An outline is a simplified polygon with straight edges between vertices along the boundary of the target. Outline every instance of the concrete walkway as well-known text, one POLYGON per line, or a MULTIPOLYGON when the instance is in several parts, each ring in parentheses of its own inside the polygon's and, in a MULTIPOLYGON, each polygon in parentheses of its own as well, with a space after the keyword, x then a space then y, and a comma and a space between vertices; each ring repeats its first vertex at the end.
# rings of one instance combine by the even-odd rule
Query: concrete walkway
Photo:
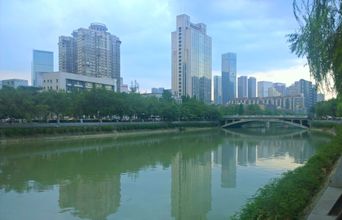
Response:
POLYGON ((332 173, 327 187, 319 199, 314 208, 308 217, 308 220, 323 220, 342 219, 342 156, 338 161, 336 166, 332 173))

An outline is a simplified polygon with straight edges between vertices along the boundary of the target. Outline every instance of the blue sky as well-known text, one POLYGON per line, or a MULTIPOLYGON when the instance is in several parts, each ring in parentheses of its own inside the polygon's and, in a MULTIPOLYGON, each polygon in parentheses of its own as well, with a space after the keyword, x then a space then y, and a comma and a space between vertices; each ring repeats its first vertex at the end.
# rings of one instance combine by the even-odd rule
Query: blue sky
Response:
POLYGON ((125 83, 129 83, 133 80, 137 80, 143 92, 153 87, 161 87, 170 88, 171 80, 171 32, 175 30, 176 20, 176 15, 186 13, 191 17, 191 21, 195 23, 201 22, 207 24, 207 32, 212 38, 212 63, 213 75, 220 75, 221 54, 228 52, 237 52, 237 61, 238 75, 247 75, 256 76, 258 80, 267 80, 283 82, 289 84, 301 78, 312 80, 303 59, 299 59, 289 51, 286 35, 295 31, 298 26, 294 18, 292 10, 292 0, 187 0, 176 0, 172 1, 162 0, 0 0, 0 79, 13 78, 22 78, 30 80, 31 74, 32 49, 48 50, 54 52, 55 60, 55 71, 58 71, 58 36, 63 35, 70 35, 72 31, 81 27, 88 27, 91 22, 100 22, 105 24, 111 33, 119 37, 122 42, 121 47, 121 72, 125 83))

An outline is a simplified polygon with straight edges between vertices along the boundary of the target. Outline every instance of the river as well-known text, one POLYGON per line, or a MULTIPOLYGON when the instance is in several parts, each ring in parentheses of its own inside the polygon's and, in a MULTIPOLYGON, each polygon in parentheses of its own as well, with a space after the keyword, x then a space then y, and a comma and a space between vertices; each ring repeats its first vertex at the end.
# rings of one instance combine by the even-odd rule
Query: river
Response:
POLYGON ((214 129, 209 131, 150 135, 144 137, 94 138, 81 137, 77 139, 47 140, 32 139, 13 142, 0 142, 0 220, 87 219, 101 220, 106 219, 178 219, 226 219, 240 209, 257 190, 274 178, 287 171, 303 165, 315 152, 318 145, 329 140, 324 136, 301 131, 286 130, 282 132, 267 131, 256 133, 250 130, 241 129, 228 131, 214 129))

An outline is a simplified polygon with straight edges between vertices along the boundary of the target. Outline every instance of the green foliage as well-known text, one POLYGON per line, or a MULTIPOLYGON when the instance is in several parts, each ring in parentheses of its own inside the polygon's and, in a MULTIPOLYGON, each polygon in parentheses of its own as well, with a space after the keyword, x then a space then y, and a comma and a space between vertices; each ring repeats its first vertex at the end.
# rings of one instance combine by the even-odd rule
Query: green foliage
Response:
POLYGON ((303 211, 310 202, 314 196, 320 189, 331 170, 334 164, 341 155, 342 149, 342 125, 337 130, 337 136, 328 144, 319 148, 317 152, 304 166, 288 172, 284 174, 279 178, 274 180, 259 190, 254 197, 250 199, 242 210, 233 217, 233 219, 299 219, 303 218, 303 211))
POLYGON ((327 83, 329 86, 329 78, 332 78, 334 83, 334 87, 338 94, 342 94, 342 28, 341 24, 342 18, 342 2, 339 0, 294 0, 294 14, 300 26, 297 32, 289 35, 290 49, 300 57, 306 57, 311 73, 318 84, 327 83))
POLYGON ((125 121, 151 121, 155 120, 168 121, 219 121, 223 115, 233 115, 278 114, 285 114, 277 110, 262 110, 259 105, 232 105, 224 106, 208 105, 199 101, 195 98, 183 97, 182 102, 179 103, 174 100, 169 92, 164 92, 161 98, 152 97, 148 97, 135 93, 117 93, 101 89, 96 89, 88 91, 70 93, 50 91, 40 91, 33 89, 20 88, 16 89, 10 88, 5 88, 0 91, 0 119, 6 120, 11 119, 26 119, 28 122, 33 120, 43 122, 49 120, 68 122, 77 122, 81 119, 88 120, 125 121))
POLYGON ((330 100, 317 103, 314 108, 317 117, 318 117, 335 116, 333 117, 337 116, 337 108, 338 100, 336 99, 330 99, 330 100))

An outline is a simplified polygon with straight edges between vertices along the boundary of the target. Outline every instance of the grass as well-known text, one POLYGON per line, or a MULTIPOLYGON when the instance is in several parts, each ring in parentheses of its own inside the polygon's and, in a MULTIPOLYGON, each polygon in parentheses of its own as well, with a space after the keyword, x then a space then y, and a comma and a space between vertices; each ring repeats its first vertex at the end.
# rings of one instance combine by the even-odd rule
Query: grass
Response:
POLYGON ((242 210, 234 215, 232 219, 286 219, 303 219, 305 214, 304 210, 311 202, 314 196, 319 192, 337 160, 341 156, 342 148, 342 126, 336 126, 336 135, 329 144, 320 147, 314 156, 310 158, 305 165, 294 170, 285 173, 279 178, 275 179, 257 191, 257 192, 247 203, 242 209, 242 210))

